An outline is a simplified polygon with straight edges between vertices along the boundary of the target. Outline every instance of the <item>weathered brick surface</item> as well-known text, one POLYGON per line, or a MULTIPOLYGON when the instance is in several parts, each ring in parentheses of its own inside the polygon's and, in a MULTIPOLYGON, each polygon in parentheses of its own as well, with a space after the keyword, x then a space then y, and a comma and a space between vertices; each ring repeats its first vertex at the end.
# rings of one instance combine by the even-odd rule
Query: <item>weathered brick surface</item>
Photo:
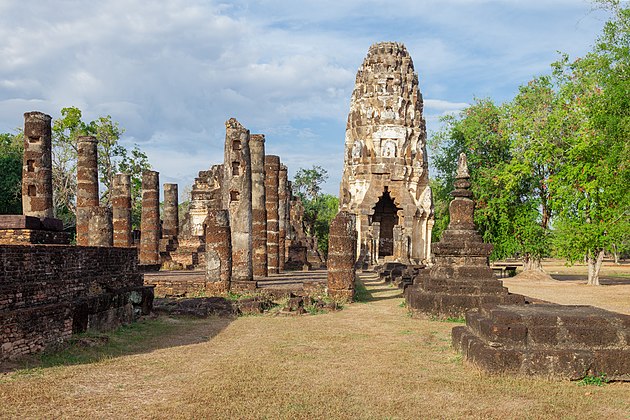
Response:
POLYGON ((51 138, 52 132, 51 124, 52 116, 35 111, 24 113, 24 145, 22 179, 22 198, 23 214, 29 216, 53 218, 53 206, 51 138))
POLYGON ((329 243, 328 268, 328 295, 336 299, 341 299, 351 301, 354 293, 356 244, 357 238, 354 226, 354 218, 346 211, 340 211, 330 224, 329 243))
POLYGON ((160 237, 159 198, 159 173, 155 171, 144 171, 142 178, 142 205, 141 228, 141 234, 139 258, 140 264, 151 265, 160 265, 159 243, 160 237))
POLYGON ((266 178, 265 182, 266 198, 267 228, 267 247, 268 269, 268 274, 275 274, 279 273, 279 229, 278 196, 279 183, 278 181, 280 162, 280 157, 273 155, 267 155, 265 158, 265 170, 266 178))
POLYGON ((149 312, 153 289, 143 287, 142 277, 137 268, 137 250, 129 248, 81 247, 58 245, 0 245, 0 360, 38 351, 55 342, 65 340, 73 330, 109 328, 130 320, 134 307, 140 308, 144 304, 144 312, 149 312))

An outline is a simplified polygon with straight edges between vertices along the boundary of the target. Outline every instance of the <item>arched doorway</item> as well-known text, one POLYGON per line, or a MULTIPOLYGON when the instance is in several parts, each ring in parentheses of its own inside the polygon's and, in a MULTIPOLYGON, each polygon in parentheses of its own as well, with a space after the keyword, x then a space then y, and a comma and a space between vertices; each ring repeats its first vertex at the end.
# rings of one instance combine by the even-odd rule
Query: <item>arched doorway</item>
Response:
POLYGON ((379 257, 393 255, 394 246, 393 241, 393 227, 398 224, 398 217, 397 212, 402 209, 397 208, 391 196, 387 186, 385 186, 383 193, 379 200, 373 208, 374 212, 371 218, 371 223, 380 222, 379 249, 379 257))

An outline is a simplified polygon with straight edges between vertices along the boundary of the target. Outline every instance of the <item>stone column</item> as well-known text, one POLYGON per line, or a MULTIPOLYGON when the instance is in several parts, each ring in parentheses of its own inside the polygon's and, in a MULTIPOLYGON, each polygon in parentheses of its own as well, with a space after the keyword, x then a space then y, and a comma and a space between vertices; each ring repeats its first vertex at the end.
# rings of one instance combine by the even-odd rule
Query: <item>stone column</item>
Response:
POLYGON ((269 274, 279 274, 279 255, 278 238, 279 234, 278 209, 278 179, 280 160, 279 156, 269 155, 265 157, 265 170, 266 178, 265 182, 266 196, 267 226, 267 242, 268 270, 269 274))
POLYGON ((131 222, 131 188, 130 175, 120 173, 115 175, 113 180, 112 195, 113 234, 113 246, 118 247, 132 247, 131 222))
POLYGON ((206 243, 206 292, 213 294, 220 293, 225 293, 230 290, 230 286, 232 271, 232 259, 231 236, 228 211, 211 209, 204 223, 206 235, 205 239, 206 243))
POLYGON ((160 259, 159 251, 160 229, 159 206, 159 173, 155 171, 144 171, 142 178, 142 205, 141 228, 141 235, 139 257, 139 263, 142 265, 160 265, 160 259))
POLYGON ((354 294, 356 242, 357 236, 355 226, 355 222, 350 214, 346 211, 340 211, 330 225, 329 238, 328 265, 328 294, 331 298, 341 300, 352 301, 354 294))
POLYGON ((24 146, 22 176, 22 199, 23 215, 44 218, 53 218, 52 183, 51 129, 51 116, 35 111, 24 113, 24 146))
POLYGON ((99 205, 98 167, 97 156, 97 139, 92 136, 80 136, 77 141, 77 149, 78 153, 77 164, 77 186, 76 219, 76 239, 77 245, 86 246, 90 244, 89 231, 90 219, 99 205))
POLYGON ((286 255, 287 218, 288 183, 287 167, 281 163, 278 174, 278 221, 278 242, 279 256, 278 265, 279 271, 284 271, 284 266, 286 255))
POLYGON ((265 187, 265 136, 261 134, 253 134, 250 138, 250 147, 252 179, 252 236, 253 258, 253 273, 255 277, 263 277, 268 275, 267 256, 267 219, 265 187))
POLYGON ((173 238, 178 236, 179 229, 178 202, 178 185, 171 183, 164 183, 164 196, 163 219, 162 237, 166 238, 168 237, 173 238))
POLYGON ((251 282, 253 278, 252 251, 252 194, 251 161, 249 144, 250 134, 236 119, 232 118, 225 123, 226 129, 224 164, 224 180, 223 205, 229 210, 232 247, 232 281, 237 282, 251 282))
POLYGON ((84 211, 89 212, 88 223, 88 241, 87 245, 92 246, 107 247, 111 247, 113 242, 112 221, 112 214, 109 208, 105 207, 95 207, 84 211))
POLYGON ((377 266, 379 261, 380 255, 380 222, 373 222, 372 225, 373 233, 372 231, 373 241, 373 264, 377 266))

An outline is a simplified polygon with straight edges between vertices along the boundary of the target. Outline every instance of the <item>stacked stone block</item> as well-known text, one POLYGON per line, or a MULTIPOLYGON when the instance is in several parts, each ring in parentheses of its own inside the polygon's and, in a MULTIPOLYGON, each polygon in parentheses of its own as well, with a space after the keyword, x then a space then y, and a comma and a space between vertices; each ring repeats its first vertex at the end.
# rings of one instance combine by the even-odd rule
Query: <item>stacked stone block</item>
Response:
POLYGON ((206 283, 205 288, 207 293, 224 293, 230 290, 231 286, 232 268, 232 262, 231 233, 229 221, 229 215, 227 210, 209 210, 205 223, 206 231, 206 283))
POLYGON ((77 186, 76 219, 76 240, 78 245, 82 246, 86 246, 90 245, 90 232, 89 230, 90 220, 94 211, 99 205, 98 171, 97 152, 97 139, 92 136, 80 136, 77 141, 78 158, 77 161, 77 186))
POLYGON ((139 315, 150 313, 154 288, 143 286, 142 276, 137 270, 137 254, 135 249, 127 248, 80 247, 65 245, 50 246, 44 245, 0 245, 0 278, 0 362, 43 350, 49 346, 68 339, 73 332, 83 332, 87 330, 108 330, 131 321, 139 315))
POLYGON ((573 380, 580 379, 587 375, 603 375, 612 380, 630 380, 630 316, 620 314, 589 306, 567 306, 552 304, 534 304, 530 305, 502 305, 483 307, 479 312, 471 311, 466 314, 466 325, 453 328, 453 346, 462 352, 467 360, 485 371, 496 373, 512 373, 549 376, 573 380))
POLYGON ((133 244, 131 232, 132 225, 131 222, 131 188, 130 175, 119 173, 114 176, 112 191, 112 208, 113 230, 113 246, 118 247, 131 247, 133 244))
POLYGON ((253 273, 255 277, 264 277, 268 275, 267 254, 267 218, 265 184, 265 139, 264 135, 258 134, 253 134, 250 139, 251 170, 252 172, 252 223, 253 273))
POLYGON ((288 185, 288 168, 283 164, 281 164, 278 173, 278 245, 279 253, 278 268, 280 272, 284 271, 284 267, 286 256, 286 243, 289 214, 287 214, 287 209, 289 196, 288 185))
POLYGON ((266 191, 267 231, 267 248, 268 270, 269 274, 279 274, 279 216, 278 205, 280 157, 273 155, 267 155, 265 158, 265 169, 266 179, 265 183, 266 191))
POLYGON ((159 199, 159 173, 155 171, 144 171, 142 177, 142 204, 141 227, 141 235, 139 255, 139 261, 141 265, 158 268, 160 264, 159 244, 160 236, 159 199))
POLYGON ((171 183, 164 183, 164 206, 163 217, 162 238, 177 238, 179 231, 179 219, 178 196, 178 185, 171 183))
POLYGON ((51 116, 35 111, 24 113, 24 146, 22 180, 22 197, 23 215, 41 218, 53 218, 52 188, 51 125, 51 116))
POLYGON ((248 289, 255 288, 255 282, 253 282, 252 245, 252 197, 251 158, 249 145, 250 137, 249 129, 244 128, 236 119, 232 118, 226 122, 226 134, 224 162, 224 179, 225 187, 223 193, 223 208, 228 210, 230 218, 230 226, 232 246, 232 280, 234 289, 248 289))
POLYGON ((355 287, 354 283, 355 279, 355 266, 357 239, 355 227, 355 220, 349 212, 344 211, 340 211, 330 224, 329 239, 328 270, 328 294, 331 298, 341 300, 352 301, 354 294, 355 287))

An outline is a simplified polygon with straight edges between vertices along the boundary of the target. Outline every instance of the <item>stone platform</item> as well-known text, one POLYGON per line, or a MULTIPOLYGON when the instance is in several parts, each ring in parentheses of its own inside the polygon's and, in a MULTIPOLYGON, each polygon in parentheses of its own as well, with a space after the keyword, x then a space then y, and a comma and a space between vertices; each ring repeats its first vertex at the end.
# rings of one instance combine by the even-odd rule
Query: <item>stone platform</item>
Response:
MULTIPOLYGON (((292 293, 300 295, 314 293, 325 288, 327 279, 327 270, 311 270, 309 271, 295 271, 257 278, 255 282, 256 288, 250 291, 264 292, 276 295, 292 293)), ((186 297, 201 296, 207 294, 205 271, 162 271, 144 274, 144 285, 155 285, 155 294, 159 297, 186 297)))
POLYGON ((452 334, 454 347, 462 352, 466 360, 486 371, 496 373, 517 373, 531 375, 540 375, 575 380, 588 375, 606 375, 607 379, 630 381, 630 316, 611 312, 590 306, 566 306, 554 304, 532 304, 528 305, 500 305, 484 307, 478 312, 472 311, 466 314, 466 326, 454 327, 452 334))

